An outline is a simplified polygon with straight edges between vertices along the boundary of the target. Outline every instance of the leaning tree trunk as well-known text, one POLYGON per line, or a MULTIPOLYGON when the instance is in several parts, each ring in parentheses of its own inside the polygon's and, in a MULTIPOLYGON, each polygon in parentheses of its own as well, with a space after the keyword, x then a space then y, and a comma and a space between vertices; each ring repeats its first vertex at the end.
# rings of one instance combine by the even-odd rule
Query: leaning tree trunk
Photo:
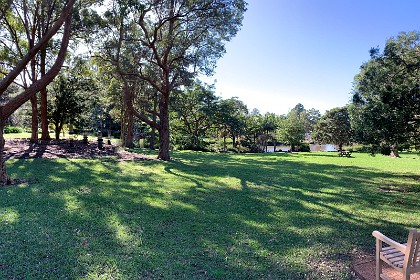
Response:
POLYGON ((41 40, 37 44, 32 50, 21 59, 15 68, 0 81, 0 95, 4 93, 4 92, 17 76, 22 72, 24 67, 30 62, 42 46, 46 44, 51 38, 61 27, 64 22, 64 28, 62 40, 56 60, 44 77, 34 83, 22 92, 5 103, 0 105, 0 184, 10 184, 11 180, 7 175, 4 154, 3 156, 4 146, 3 130, 5 120, 14 112, 34 95, 49 84, 59 72, 65 59, 71 31, 71 11, 76 0, 68 0, 66 8, 62 12, 60 18, 41 40))
POLYGON ((169 151, 170 145, 169 118, 169 100, 168 95, 162 95, 161 99, 159 103, 160 115, 159 113, 160 121, 159 138, 160 142, 159 143, 159 148, 158 159, 164 160, 166 161, 170 160, 170 153, 169 151))

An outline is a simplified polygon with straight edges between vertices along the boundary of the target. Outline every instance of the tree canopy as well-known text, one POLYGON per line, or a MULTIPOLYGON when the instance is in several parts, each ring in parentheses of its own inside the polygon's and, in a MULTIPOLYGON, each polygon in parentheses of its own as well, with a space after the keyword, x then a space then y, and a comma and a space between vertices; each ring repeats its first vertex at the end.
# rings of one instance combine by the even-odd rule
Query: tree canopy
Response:
POLYGON ((419 92, 420 86, 420 32, 402 32, 397 37, 393 37, 388 40, 382 53, 377 49, 371 49, 371 59, 361 67, 360 73, 354 78, 353 100, 350 109, 352 125, 356 133, 356 141, 364 143, 389 146, 397 155, 399 146, 408 143, 419 144, 420 138, 420 96, 419 92))
POLYGON ((343 107, 339 108, 335 108, 327 111, 320 119, 314 127, 312 138, 318 143, 327 144, 331 143, 337 145, 341 151, 344 145, 351 144, 353 139, 353 132, 351 128, 350 120, 348 111, 347 107, 343 107))

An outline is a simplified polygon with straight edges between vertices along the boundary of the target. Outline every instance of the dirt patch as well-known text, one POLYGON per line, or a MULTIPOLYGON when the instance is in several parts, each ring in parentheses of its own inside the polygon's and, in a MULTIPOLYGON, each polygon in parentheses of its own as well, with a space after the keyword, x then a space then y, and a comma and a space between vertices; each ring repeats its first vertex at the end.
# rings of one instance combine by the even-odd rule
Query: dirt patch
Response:
POLYGON ((403 189, 399 188, 383 187, 379 187, 380 190, 386 192, 393 192, 406 193, 410 191, 403 189))
MULTIPOLYGON (((371 257, 370 259, 357 263, 353 266, 353 270, 357 276, 360 280, 375 280, 376 265, 376 261, 374 257, 371 257)), ((397 271, 388 265, 384 263, 383 266, 383 274, 384 274, 390 278, 388 279, 394 280, 398 280, 403 279, 403 277, 402 273, 397 271)), ((420 280, 420 273, 416 273, 411 275, 411 280, 420 280)))
POLYGON ((32 143, 27 139, 13 139, 5 141, 5 151, 4 151, 6 159, 20 159, 43 158, 53 159, 60 158, 70 158, 91 159, 105 157, 115 157, 119 160, 123 161, 144 160, 154 160, 155 158, 151 156, 125 151, 125 150, 112 144, 104 143, 102 148, 100 150, 96 141, 91 141, 87 143, 83 143, 83 140, 62 140, 40 141, 37 143, 32 143))

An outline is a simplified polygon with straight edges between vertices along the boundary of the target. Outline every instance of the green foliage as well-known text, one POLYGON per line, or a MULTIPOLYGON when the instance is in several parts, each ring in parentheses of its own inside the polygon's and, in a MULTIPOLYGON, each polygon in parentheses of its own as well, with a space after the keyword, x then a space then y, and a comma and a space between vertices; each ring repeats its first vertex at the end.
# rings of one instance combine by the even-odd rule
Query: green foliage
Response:
POLYGON ((52 84, 49 90, 50 95, 49 108, 49 121, 54 125, 57 139, 64 125, 71 124, 81 128, 87 124, 87 120, 90 116, 89 111, 93 108, 92 106, 95 99, 95 93, 97 87, 93 79, 85 61, 76 58, 72 69, 66 73, 60 74, 56 80, 52 84))
POLYGON ((196 81, 192 86, 188 87, 184 91, 179 91, 172 97, 171 108, 174 113, 171 119, 171 125, 173 144, 182 149, 201 150, 207 150, 207 144, 205 140, 208 131, 215 126, 215 117, 219 100, 215 95, 214 91, 214 87, 196 81))
POLYGON ((22 133, 26 131, 24 129, 20 127, 10 126, 5 126, 4 129, 3 133, 7 134, 14 133, 22 133))
POLYGON ((397 150, 399 145, 407 143, 418 146, 420 130, 420 96, 418 72, 420 68, 420 55, 418 51, 420 44, 420 32, 414 32, 406 33, 402 32, 397 37, 388 39, 383 54, 377 49, 371 50, 371 60, 362 65, 360 73, 355 77, 353 101, 350 111, 352 124, 355 131, 358 142, 379 145, 390 146, 393 150, 397 150))
POLYGON ((311 152, 310 147, 310 145, 305 143, 303 143, 299 145, 299 147, 298 151, 301 152, 311 152))
POLYGON ((325 113, 314 127, 312 138, 317 142, 321 144, 326 144, 331 143, 337 145, 341 151, 343 145, 347 145, 352 143, 353 135, 353 131, 351 127, 349 115, 347 107, 342 107, 340 108, 336 108, 329 110, 325 113))
MULTIPOLYGON (((146 123, 158 130, 160 139, 159 158, 169 161, 169 141, 171 137, 169 133, 169 101, 175 92, 183 86, 187 86, 200 74, 208 75, 213 73, 217 61, 225 52, 225 43, 234 37, 239 30, 242 23, 243 15, 246 10, 246 2, 242 0, 228 1, 223 0, 207 1, 188 1, 181 3, 174 1, 159 0, 155 1, 116 1, 103 15, 103 19, 107 26, 97 37, 96 44, 104 63, 113 76, 124 84, 124 96, 121 100, 131 128, 131 119, 134 115, 146 123), (141 103, 147 110, 139 110, 132 105, 134 99, 133 95, 141 95, 137 90, 141 87, 142 92, 146 86, 154 90, 158 100, 154 98, 142 98, 141 103), (154 106, 158 102, 160 106, 154 106), (109 32, 114 33, 111 37, 109 32)), ((184 138, 180 142, 190 142, 191 146, 201 146, 201 138, 193 136, 192 143, 184 138)), ((180 139, 179 134, 171 139, 180 139)))
POLYGON ((405 240, 408 228, 420 225, 420 211, 412 205, 420 205, 419 184, 419 157, 412 154, 396 159, 379 155, 355 154, 353 159, 341 158, 329 153, 303 153, 295 154, 275 153, 255 155, 227 153, 175 152, 173 162, 156 161, 126 162, 111 158, 100 160, 57 159, 14 160, 9 162, 10 175, 26 180, 19 185, 0 189, 0 223, 1 261, 0 278, 39 279, 85 278, 94 279, 282 279, 286 280, 309 279, 353 279, 349 268, 354 255, 371 255, 374 250, 373 230, 383 231, 397 240, 405 240))
POLYGON ((232 139, 233 147, 235 148, 237 144, 237 137, 244 134, 246 122, 246 117, 248 113, 248 110, 245 104, 237 98, 235 97, 228 99, 223 99, 218 103, 217 110, 214 117, 219 133, 225 141, 224 150, 227 150, 226 143, 226 137, 230 136, 232 139))
POLYGON ((305 129, 306 133, 311 133, 314 129, 314 127, 321 117, 321 113, 317 110, 313 108, 312 108, 308 110, 305 110, 305 120, 306 118, 305 129))
POLYGON ((280 126, 277 131, 277 135, 278 139, 286 144, 291 145, 292 151, 296 151, 296 146, 299 146, 303 141, 305 137, 305 125, 306 121, 304 112, 303 105, 299 104, 293 109, 292 109, 284 120, 283 119, 280 126))

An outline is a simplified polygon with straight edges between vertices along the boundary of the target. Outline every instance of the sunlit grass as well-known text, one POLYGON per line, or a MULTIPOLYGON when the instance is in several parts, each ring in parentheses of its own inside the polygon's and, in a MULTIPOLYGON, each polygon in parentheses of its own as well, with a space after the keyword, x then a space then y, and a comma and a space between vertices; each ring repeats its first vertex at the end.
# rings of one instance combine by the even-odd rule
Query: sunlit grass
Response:
POLYGON ((335 153, 265 154, 261 155, 215 154, 188 152, 175 152, 171 162, 151 161, 123 162, 112 159, 78 160, 57 159, 15 160, 7 162, 11 175, 28 181, 17 186, 0 188, 0 279, 35 279, 85 278, 96 279, 351 279, 350 266, 355 253, 372 254, 375 245, 370 233, 377 228, 396 239, 404 239, 409 227, 420 227, 420 159, 418 155, 404 153, 401 159, 354 153, 352 158, 340 158, 335 153))

